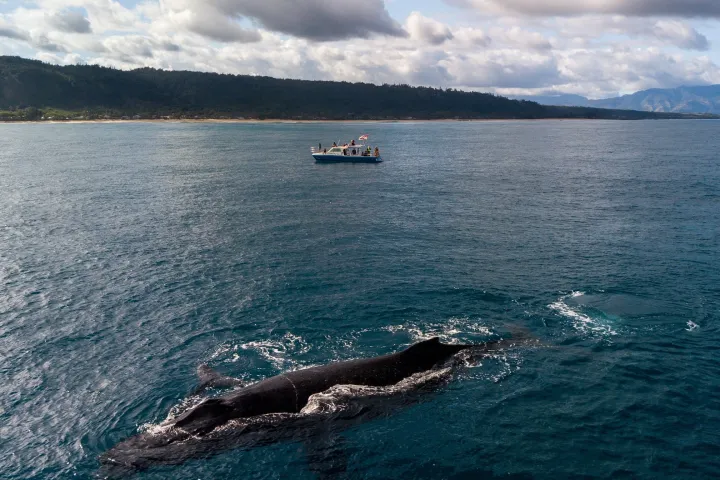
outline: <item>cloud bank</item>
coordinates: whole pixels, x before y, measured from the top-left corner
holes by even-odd
[[[489,91],[504,94],[525,94],[555,92],[576,93],[596,98],[650,88],[697,84],[720,83],[720,70],[714,60],[712,26],[717,27],[720,2],[656,0],[591,0],[584,2],[561,0],[445,0],[445,11],[426,10],[421,3],[402,18],[383,0],[260,0],[132,0],[38,0],[32,4],[0,3],[0,54],[14,54],[60,64],[93,63],[120,68],[154,67],[293,78],[411,84]],[[701,22],[692,19],[700,14],[706,19]]]
[[[698,17],[720,17],[720,2],[714,0],[570,0],[447,0],[447,3],[462,7],[474,8],[486,12],[499,12],[506,13],[511,12],[525,15],[550,17],[555,16],[572,16],[592,14],[614,14],[643,17],[658,16],[670,16],[687,18]]]

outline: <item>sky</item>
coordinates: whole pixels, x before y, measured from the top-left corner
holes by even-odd
[[[172,70],[191,70],[304,79],[418,85],[489,92],[505,95],[521,95],[571,93],[599,99],[651,88],[669,88],[684,85],[720,84],[720,0],[119,0],[0,0],[0,55],[16,55],[57,64],[96,64],[123,69],[150,67]]]

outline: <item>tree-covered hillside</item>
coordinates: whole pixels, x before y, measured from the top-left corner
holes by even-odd
[[[125,71],[91,65],[59,66],[16,57],[0,56],[0,120],[38,120],[44,118],[116,118],[120,117],[225,118],[237,117],[291,119],[423,119],[459,118],[468,119],[496,118],[500,119],[517,118],[671,118],[679,115],[586,108],[542,106],[533,102],[512,100],[489,94],[402,85],[378,85],[357,83],[279,79],[264,77],[179,71],[166,71],[147,68]]]

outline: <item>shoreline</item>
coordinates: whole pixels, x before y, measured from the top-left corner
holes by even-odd
[[[612,121],[665,120],[715,120],[712,118],[660,118],[632,119],[604,119],[582,118],[532,118],[524,119],[520,118],[508,119],[409,119],[387,120],[302,120],[280,119],[267,119],[263,120],[255,119],[108,119],[86,120],[37,120],[33,121],[23,120],[14,121],[10,120],[0,120],[0,124],[114,124],[137,123],[179,123],[200,124],[204,123],[213,124],[336,124],[344,123],[361,124],[423,123],[453,122],[457,123],[472,122],[518,122],[523,121],[527,122],[548,121]]]

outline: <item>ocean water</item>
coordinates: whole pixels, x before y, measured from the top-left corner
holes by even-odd
[[[74,124],[0,125],[0,477],[12,479],[91,478],[98,473],[98,456],[121,440],[152,427],[184,403],[197,383],[194,371],[204,361],[225,374],[253,381],[305,366],[388,353],[435,334],[447,341],[480,342],[526,328],[539,342],[495,355],[456,373],[448,384],[420,401],[342,431],[347,478],[708,478],[720,475],[720,123],[713,121],[519,121],[361,124]],[[315,478],[301,443],[283,442],[250,449],[229,449],[214,456],[141,472],[132,478]],[[309,155],[309,146],[356,137],[368,132],[386,161],[378,165],[317,165]]]

